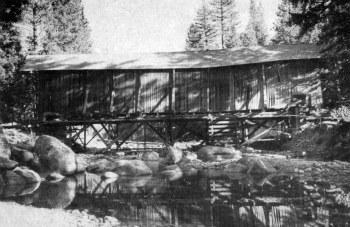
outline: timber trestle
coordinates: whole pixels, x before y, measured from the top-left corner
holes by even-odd
[[[80,144],[85,148],[96,139],[108,150],[113,149],[122,149],[124,144],[131,140],[141,144],[146,148],[148,144],[154,142],[160,144],[165,144],[172,145],[176,142],[185,141],[199,141],[203,144],[229,144],[236,145],[249,143],[256,139],[264,137],[272,131],[283,131],[287,128],[293,127],[293,122],[297,122],[300,117],[276,111],[272,112],[261,112],[242,111],[238,112],[217,113],[203,114],[174,115],[160,116],[146,116],[131,118],[102,119],[94,120],[47,121],[42,122],[43,133],[62,137],[63,136],[71,142]]]

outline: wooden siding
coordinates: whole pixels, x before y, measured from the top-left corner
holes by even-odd
[[[152,71],[138,70],[127,71],[107,70],[71,71],[48,71],[38,72],[41,79],[41,93],[39,99],[39,117],[45,112],[58,112],[72,117],[89,113],[110,114],[128,114],[138,112],[150,113],[169,112],[183,113],[188,112],[212,112],[243,110],[269,108],[284,108],[290,101],[292,94],[301,93],[311,94],[312,105],[322,103],[322,92],[318,75],[315,71],[319,64],[317,60],[295,60],[277,62],[205,69],[192,69]]]
[[[267,91],[266,99],[267,99],[265,103],[268,108],[281,108],[291,101],[290,99],[293,94],[299,93],[310,94],[311,98],[312,105],[318,104],[322,104],[322,94],[320,82],[319,77],[315,69],[317,69],[319,65],[318,61],[311,60],[309,61],[291,61],[279,63],[273,63],[265,65],[265,72]]]
[[[140,73],[140,92],[139,96],[140,98],[139,111],[147,113],[163,112],[167,112],[169,107],[169,94],[168,96],[169,90],[168,86],[169,84],[169,72],[151,72],[147,73]]]
[[[205,70],[199,71],[180,71],[175,73],[175,112],[203,112],[208,110],[208,104],[207,97],[208,97],[207,90],[207,85],[208,83],[207,78],[207,74]]]

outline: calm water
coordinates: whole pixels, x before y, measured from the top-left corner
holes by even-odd
[[[13,200],[19,203],[41,207],[86,210],[90,213],[99,216],[108,215],[113,216],[120,220],[123,226],[263,226],[349,226],[350,220],[350,188],[346,186],[338,188],[325,182],[302,182],[298,176],[279,175],[257,176],[229,174],[214,169],[205,171],[173,175],[166,175],[126,178],[118,178],[115,182],[102,181],[98,175],[88,173],[67,178],[57,183],[42,182],[39,188],[21,189],[23,196],[17,196],[19,192],[8,193],[5,188],[2,195],[2,200]],[[33,192],[28,195],[22,191],[27,189],[27,193]]]

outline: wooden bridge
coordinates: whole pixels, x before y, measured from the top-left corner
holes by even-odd
[[[95,138],[100,139],[107,149],[114,147],[119,148],[127,141],[131,139],[146,143],[157,139],[170,145],[178,141],[194,138],[208,144],[214,144],[224,140],[234,144],[244,143],[261,134],[267,133],[274,128],[283,128],[293,122],[297,124],[298,114],[280,111],[292,101],[294,95],[306,94],[311,105],[322,105],[321,81],[316,70],[323,62],[317,46],[309,44],[302,45],[281,45],[261,47],[238,48],[212,51],[116,55],[74,55],[28,56],[22,71],[26,73],[33,73],[38,79],[38,100],[37,111],[38,121],[46,133],[54,134],[58,132],[64,133],[73,141],[78,141],[85,147]],[[92,132],[92,136],[87,135]]]

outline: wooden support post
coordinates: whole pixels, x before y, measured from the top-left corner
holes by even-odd
[[[135,101],[134,106],[134,112],[137,113],[139,109],[139,104],[141,93],[141,73],[136,73],[135,76],[135,94],[134,103]]]
[[[115,112],[114,103],[115,96],[114,85],[114,77],[112,73],[110,76],[109,87],[110,103],[110,112],[113,116],[114,110]]]
[[[235,99],[235,80],[234,75],[235,77],[234,73],[231,72],[230,75],[230,82],[229,84],[230,88],[229,86],[230,94],[230,111],[234,111],[236,110]]]
[[[175,73],[176,73],[174,68],[169,74],[169,85],[168,89],[169,99],[169,111],[170,113],[175,112]]]
[[[174,142],[173,140],[172,127],[172,121],[170,120],[168,120],[167,123],[168,139],[168,143],[172,145],[173,145],[173,141]]]
[[[246,131],[245,124],[245,120],[241,120],[241,140],[242,142],[246,141]]]
[[[210,78],[209,78],[210,76],[209,69],[207,69],[206,78],[207,76],[206,85],[206,92],[207,98],[206,102],[207,106],[207,110],[209,113],[210,109]]]
[[[89,89],[87,88],[88,78],[88,73],[87,71],[84,77],[83,85],[84,101],[83,105],[82,114],[85,115],[86,113],[88,101]]]
[[[260,103],[259,105],[260,109],[264,111],[265,109],[265,94],[266,86],[265,69],[264,64],[262,64],[261,67],[261,74],[260,87],[259,85],[260,89]]]
[[[87,150],[87,146],[86,139],[87,138],[86,131],[87,128],[85,128],[84,131],[84,146],[83,144],[84,148],[84,152],[85,151]],[[84,127],[85,127],[85,126],[84,125]]]

